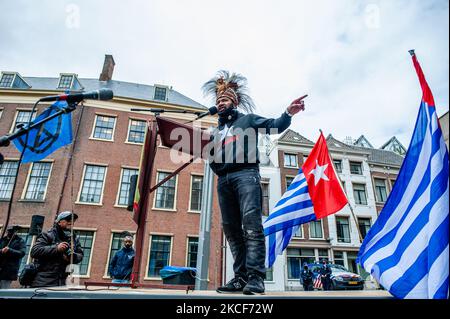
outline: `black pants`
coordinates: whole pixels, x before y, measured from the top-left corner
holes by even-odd
[[[226,174],[219,177],[217,190],[222,217],[222,223],[225,235],[230,247],[234,261],[233,267],[235,276],[240,276],[246,278],[250,275],[255,274],[265,279],[265,240],[262,223],[262,196],[259,171],[255,169],[243,169],[243,170]]]
[[[331,278],[327,276],[323,277],[322,276],[321,280],[323,287],[324,290],[326,291],[331,290],[332,287]]]

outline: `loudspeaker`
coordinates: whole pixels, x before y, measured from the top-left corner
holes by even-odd
[[[130,184],[128,200],[127,206],[127,210],[129,211],[133,211],[133,206],[136,189],[137,185],[138,175],[131,175],[130,178]]]
[[[29,231],[29,235],[39,235],[42,231],[43,226],[45,217],[40,215],[33,215],[32,218],[30,227]]]

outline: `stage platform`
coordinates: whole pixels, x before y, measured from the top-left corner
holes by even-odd
[[[269,291],[264,295],[255,295],[251,296],[240,294],[220,294],[213,290],[203,291],[192,291],[168,289],[141,289],[105,287],[87,287],[81,286],[76,288],[57,287],[49,288],[6,289],[0,291],[0,299],[237,299],[298,299],[389,299],[394,298],[386,291],[380,290],[346,291],[296,291],[274,292]]]

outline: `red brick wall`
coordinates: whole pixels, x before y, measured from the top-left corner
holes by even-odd
[[[96,229],[96,236],[94,244],[89,281],[103,281],[109,250],[112,230],[124,230],[135,231],[137,227],[132,218],[132,213],[123,208],[115,206],[120,180],[122,166],[138,167],[142,145],[125,144],[130,117],[145,119],[149,116],[117,110],[85,107],[78,133],[74,155],[68,176],[59,211],[73,210],[80,216],[74,227]],[[185,266],[187,235],[198,235],[200,214],[187,212],[189,203],[191,173],[203,174],[203,163],[193,163],[178,175],[176,202],[176,212],[149,210],[148,216],[141,269],[141,279],[146,274],[147,268],[150,233],[173,233],[171,265]],[[51,227],[58,205],[70,152],[71,145],[59,150],[48,157],[54,160],[46,197],[43,203],[19,201],[23,189],[30,165],[26,164],[21,166],[14,198],[10,224],[29,225],[33,214],[45,215],[45,229]],[[108,164],[102,203],[101,206],[80,204],[76,203],[85,163]],[[211,289],[221,284],[222,263],[222,235],[216,190],[214,188],[214,196],[209,267],[209,285]],[[96,113],[117,115],[114,137],[114,143],[89,139],[91,135]],[[16,104],[0,104],[0,109],[3,108],[3,114],[0,120],[0,135],[7,134],[12,124],[16,108],[32,107],[32,105]],[[158,147],[151,185],[155,184],[157,170],[173,171],[182,164],[172,164],[168,157],[169,150]],[[14,146],[0,149],[6,158],[18,158],[19,155]],[[4,224],[8,203],[3,201],[0,205],[0,224]],[[77,120],[81,110],[80,106],[73,114],[73,132],[75,136]],[[153,207],[153,194],[151,194],[149,208]],[[148,281],[148,283],[159,283],[162,281]]]

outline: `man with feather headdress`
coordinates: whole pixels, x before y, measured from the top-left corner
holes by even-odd
[[[246,78],[239,74],[220,71],[217,76],[204,84],[203,89],[206,94],[212,94],[215,99],[219,117],[218,128],[212,133],[212,141],[214,146],[210,154],[210,167],[218,177],[218,194],[224,232],[232,253],[234,261],[233,268],[235,277],[226,284],[216,290],[221,293],[263,294],[265,290],[264,284],[265,274],[265,240],[262,223],[262,194],[260,182],[258,146],[258,133],[267,134],[279,134],[288,128],[291,123],[291,117],[304,109],[303,97],[295,100],[285,109],[279,118],[274,119],[266,118],[253,114],[254,104],[251,98],[247,93]]]

